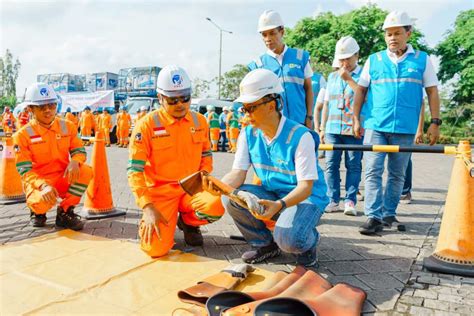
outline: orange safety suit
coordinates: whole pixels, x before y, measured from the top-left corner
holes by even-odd
[[[92,177],[92,168],[85,164],[86,158],[86,152],[77,134],[77,130],[72,123],[56,117],[49,129],[41,126],[34,118],[22,129],[14,135],[14,139],[16,155],[16,167],[22,179],[23,187],[26,197],[26,205],[36,214],[44,214],[53,207],[55,203],[48,203],[41,200],[40,188],[43,184],[47,184],[55,188],[62,199],[60,205],[65,212],[70,207],[78,204]],[[70,184],[64,174],[71,159],[80,163],[80,175],[77,182]]]
[[[94,120],[94,130],[96,134],[98,130],[100,125],[101,113],[95,113],[97,114],[93,114]]]
[[[127,146],[129,142],[129,131],[131,127],[132,122],[130,114],[124,111],[120,112],[117,116],[117,128],[116,132],[118,143],[119,145],[123,145]]]
[[[237,148],[237,142],[240,131],[238,126],[239,122],[238,121],[238,117],[235,111],[231,111],[228,115],[227,117],[227,121],[229,129],[229,139],[230,151],[234,153],[236,152]]]
[[[73,113],[67,112],[65,116],[65,119],[73,123],[76,127],[77,129],[78,127],[78,119]]]
[[[81,115],[79,124],[80,126],[81,132],[81,136],[86,137],[90,137],[92,134],[92,130],[95,126],[95,122],[93,114],[89,111],[83,111]]]
[[[9,134],[13,133],[15,127],[16,121],[16,120],[12,112],[11,111],[7,112],[5,111],[2,115],[2,124],[3,130],[5,134]]]
[[[104,134],[105,138],[105,142],[106,146],[110,146],[110,131],[112,127],[112,118],[110,114],[105,112],[101,114],[99,118],[99,130],[101,130]]]
[[[22,111],[18,116],[18,129],[19,129],[24,126],[29,122],[30,118],[30,113],[28,112]]]
[[[192,197],[186,194],[178,184],[179,180],[199,170],[212,171],[212,154],[209,139],[209,130],[206,118],[202,115],[192,111],[188,112],[184,118],[178,120],[169,115],[163,107],[152,112],[140,120],[134,129],[131,138],[128,171],[128,180],[138,206],[142,209],[151,202],[168,222],[168,225],[159,224],[161,239],[160,241],[154,232],[151,248],[142,241],[141,248],[152,257],[159,257],[167,254],[174,244],[174,237],[179,211],[185,224],[195,226],[203,225],[217,220],[223,215],[224,211],[220,198],[207,192],[198,193]],[[139,232],[140,234],[144,225],[140,225]]]
[[[147,113],[148,112],[141,111],[137,113],[135,120],[134,125],[136,125],[140,119],[144,117]]]

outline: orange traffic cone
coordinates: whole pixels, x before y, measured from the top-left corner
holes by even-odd
[[[20,203],[25,202],[26,198],[22,186],[21,178],[16,168],[15,161],[15,154],[12,137],[6,137],[5,142],[0,145],[0,150],[2,153],[2,158],[0,164],[0,205]]]
[[[105,218],[124,215],[126,212],[123,210],[116,209],[113,204],[111,190],[106,153],[105,146],[105,139],[102,131],[98,131],[95,136],[92,154],[92,162],[91,164],[94,172],[94,176],[87,189],[84,205],[80,215],[88,219],[96,219]]]
[[[457,149],[458,154],[455,161],[453,169],[439,235],[437,246],[434,253],[429,257],[425,259],[423,264],[427,269],[440,272],[458,275],[469,276],[474,276],[474,180],[472,170],[469,170],[465,167],[472,168],[471,155],[471,149],[468,141],[461,141]]]

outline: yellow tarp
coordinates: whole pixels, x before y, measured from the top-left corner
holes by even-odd
[[[154,260],[145,255],[136,244],[78,233],[69,229],[0,247],[0,315],[36,314],[59,315],[75,314],[90,315],[170,315],[177,307],[190,308],[191,305],[180,302],[177,297],[177,291],[193,285],[204,278],[218,272],[230,263],[176,251],[165,257]],[[258,269],[239,286],[239,290],[251,291],[261,289],[272,272]]]

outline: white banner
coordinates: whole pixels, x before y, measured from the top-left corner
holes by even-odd
[[[82,112],[86,106],[90,107],[93,112],[99,108],[114,108],[114,90],[108,90],[106,91],[87,92],[73,93],[63,94],[59,94],[62,103],[60,111],[61,113],[65,113],[68,108],[71,108],[71,112]]]

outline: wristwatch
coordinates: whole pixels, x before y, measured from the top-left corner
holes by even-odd
[[[306,118],[307,119],[313,120],[313,116],[307,115]]]
[[[434,124],[439,126],[442,125],[442,120],[438,118],[432,118],[431,120],[431,124]]]
[[[287,208],[287,205],[285,201],[281,199],[278,199],[280,200],[276,200],[281,203],[282,206],[280,210],[278,211],[281,212]]]

